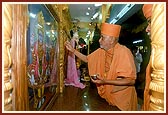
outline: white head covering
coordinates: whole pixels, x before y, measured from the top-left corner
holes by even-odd
[[[78,39],[78,35],[79,37],[77,30],[75,33],[74,31],[73,37]]]

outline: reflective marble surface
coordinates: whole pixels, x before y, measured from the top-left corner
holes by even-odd
[[[87,87],[85,89],[81,89],[71,86],[66,86],[64,92],[56,98],[55,103],[54,103],[52,108],[51,111],[121,111],[116,107],[110,106],[107,102],[98,95],[97,90],[95,84],[89,82],[88,84],[87,82]]]

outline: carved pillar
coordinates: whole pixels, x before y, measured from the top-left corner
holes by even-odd
[[[63,5],[61,5],[63,4],[59,5],[58,10],[58,16],[60,17],[59,28],[59,65],[60,63],[59,67],[60,65],[59,69],[60,73],[59,78],[59,90],[61,94],[63,91],[64,85],[64,81],[63,83],[64,80],[64,75],[65,77],[64,73],[63,69],[64,71],[63,65],[64,67],[64,40],[62,39],[64,39],[63,35],[64,37],[63,33],[64,35],[63,26],[63,15],[62,8],[63,10]]]
[[[3,80],[4,84],[3,83],[4,87],[4,110],[7,111],[11,111],[12,109],[12,95],[11,95],[13,87],[12,88],[11,77],[11,66],[12,62],[11,57],[11,51],[10,53],[11,46],[12,30],[13,23],[12,22],[12,5],[11,5],[4,3],[3,4],[3,12],[4,10],[3,15],[3,43],[2,41],[3,47],[3,69],[4,69],[3,73],[4,81]]]
[[[59,70],[59,82],[57,91],[61,93],[63,92],[64,86],[64,79],[66,74],[64,70],[66,62],[65,64],[65,49],[64,44],[65,40],[69,37],[67,36],[71,36],[69,34],[69,29],[71,24],[70,19],[69,11],[68,6],[67,4],[56,4],[52,6],[54,7],[53,8],[57,15],[58,15],[59,19],[59,32],[58,30],[59,36],[59,41],[58,39],[59,45],[59,68],[58,66]]]
[[[112,5],[110,4],[103,4],[102,7],[102,22],[100,19],[101,22],[98,23],[104,23],[105,22],[107,18],[109,18]]]
[[[11,53],[12,57],[12,63],[13,61],[12,68],[12,83],[14,88],[13,89],[13,94],[12,98],[13,102],[13,107],[15,111],[24,111],[29,110],[29,105],[28,92],[27,73],[27,34],[27,28],[29,19],[28,14],[28,5],[24,4],[14,4],[13,7],[13,18],[12,43]]]
[[[66,65],[65,58],[65,48],[64,44],[66,40],[70,37],[70,32],[69,34],[71,24],[71,20],[69,12],[68,5],[66,4],[56,4],[52,5],[52,6],[54,10],[58,16],[59,18],[59,23],[58,25],[59,29],[58,34],[59,32],[59,40],[58,38],[59,46],[59,63],[58,61],[59,65],[58,64],[59,71],[58,69],[59,73],[59,75],[58,82],[59,80],[57,91],[58,92],[62,93],[64,88],[64,79],[66,74],[65,69],[65,63]]]
[[[151,76],[152,80],[150,84],[149,89],[151,90],[150,103],[150,110],[155,111],[163,111],[164,109],[164,103],[166,103],[164,99],[165,99],[164,94],[164,88],[166,87],[165,82],[165,78],[163,77],[166,77],[165,74],[166,55],[165,50],[166,34],[166,29],[165,16],[166,18],[165,8],[164,4],[155,4],[153,7],[152,19],[151,26],[151,41],[152,48],[151,61],[152,71]]]

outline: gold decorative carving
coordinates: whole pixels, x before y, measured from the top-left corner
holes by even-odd
[[[162,94],[163,93],[153,92],[152,91],[152,95],[150,97],[151,102],[156,104],[162,107],[165,107],[163,106],[164,104],[164,98]]]
[[[59,14],[59,5],[57,4],[53,4],[52,6],[56,14],[59,15],[58,12]]]
[[[150,102],[150,107],[149,111],[164,111],[164,108],[161,107],[156,105],[157,104],[151,103]]]
[[[12,5],[4,3],[3,4],[3,19],[4,17],[3,22],[3,50],[4,48],[3,53],[3,57],[4,61],[3,59],[4,64],[3,62],[4,66],[3,64],[4,70],[4,77],[3,75],[4,79],[4,110],[7,111],[11,111],[12,109],[12,97],[11,93],[13,89],[13,87],[11,81],[11,71],[10,73],[11,65],[12,63],[10,50],[11,46],[12,30],[12,25],[13,27],[12,20]]]
[[[56,13],[58,16],[60,21],[59,22],[59,33],[58,31],[59,35],[59,92],[62,93],[64,88],[64,79],[66,74],[64,70],[65,65],[66,63],[64,62],[65,58],[65,50],[64,43],[69,37],[70,36],[69,33],[71,25],[71,20],[69,11],[68,6],[67,4],[55,4],[54,3],[53,8],[56,12]]]
[[[160,44],[156,44],[156,40],[155,43],[152,43],[152,55],[151,53],[152,57],[151,56],[152,64],[152,68],[155,70],[164,70],[164,66],[163,66],[165,62],[165,56],[164,47],[160,46],[158,45]],[[157,41],[159,41],[158,39]],[[164,42],[163,43],[164,45]]]
[[[163,17],[166,17],[165,9],[164,4],[154,4],[153,7],[152,14],[151,31],[151,41],[152,39],[151,46],[152,44],[151,62],[152,70],[153,70],[151,74],[152,82],[151,80],[150,85],[149,87],[151,91],[150,102],[150,110],[155,111],[163,111],[164,109],[164,88],[166,87],[164,83],[165,81],[164,82],[165,73],[164,75],[166,58],[165,47],[165,41],[166,37],[165,30],[165,18]]]
[[[107,20],[105,19],[108,19],[110,15],[110,13],[112,6],[111,4],[103,4],[102,7],[102,13],[101,11],[102,15],[102,19],[99,19],[99,23],[103,23]]]
[[[59,22],[58,24],[59,30],[58,28],[59,37],[58,35],[59,41],[58,39],[59,49],[59,68],[58,66],[59,70],[59,77],[58,81],[59,81],[58,89],[57,91],[61,93],[63,92],[64,86],[64,79],[66,74],[64,68],[65,70],[65,64],[66,66],[65,59],[65,50],[64,43],[69,37],[70,39],[70,33],[69,33],[72,23],[71,24],[71,19],[69,11],[68,4],[52,4],[52,6],[54,10],[59,18]]]

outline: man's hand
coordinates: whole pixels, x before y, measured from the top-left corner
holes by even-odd
[[[96,79],[94,79],[91,77],[90,77],[92,82],[98,84],[104,84],[104,79],[102,78],[97,74],[96,77]],[[94,77],[95,77],[95,76],[94,75]]]
[[[74,52],[75,50],[72,46],[70,42],[68,41],[65,42],[65,46],[70,52]]]

